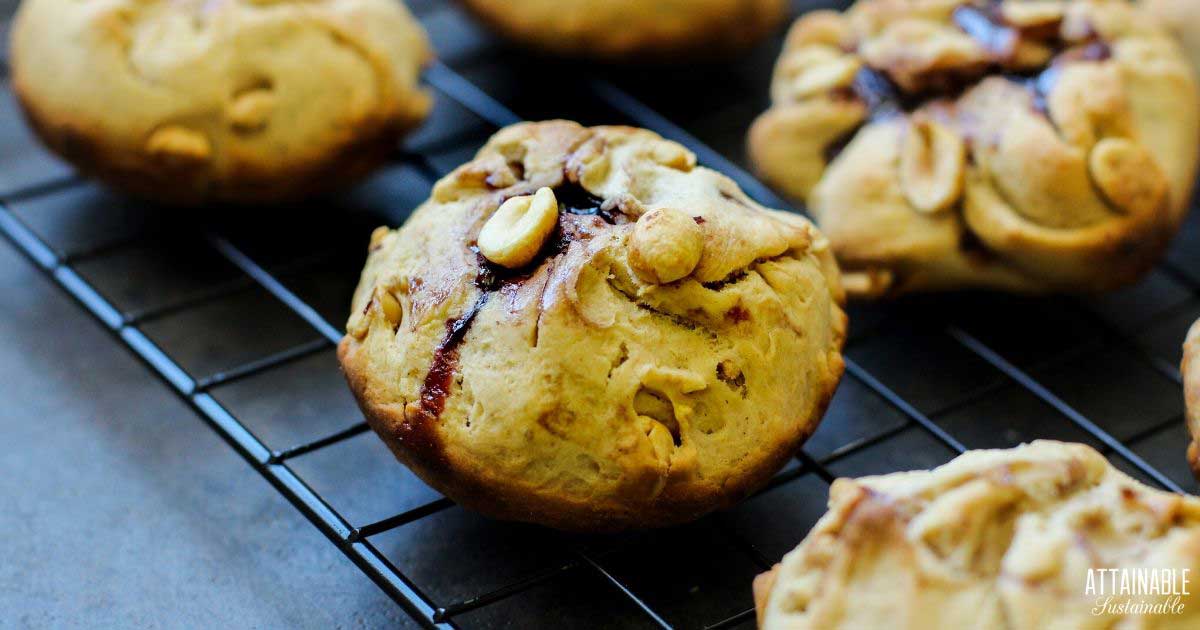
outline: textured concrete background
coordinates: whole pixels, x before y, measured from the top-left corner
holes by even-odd
[[[0,451],[0,516],[0,627],[232,627],[380,627],[412,624],[401,611],[135,360],[0,238],[0,410],[0,430],[5,446]]]

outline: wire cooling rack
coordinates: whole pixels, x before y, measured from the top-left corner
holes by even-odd
[[[428,627],[594,627],[725,628],[753,626],[750,579],[794,547],[824,510],[827,486],[836,477],[936,466],[968,448],[1005,447],[1041,437],[1088,442],[1145,483],[1177,492],[1197,492],[1182,457],[1186,439],[1177,367],[1184,330],[1200,313],[1200,218],[1192,216],[1165,261],[1139,284],[1103,297],[1032,299],[976,293],[916,297],[885,304],[852,306],[846,377],[819,431],[769,486],[739,507],[679,528],[614,536],[578,536],[482,519],[438,495],[396,463],[358,415],[338,373],[333,351],[373,226],[400,223],[440,176],[468,158],[496,128],[524,118],[571,117],[586,123],[627,123],[650,128],[693,149],[702,163],[731,175],[750,195],[770,207],[790,206],[743,169],[742,137],[752,117],[766,106],[766,86],[778,39],[733,62],[710,66],[621,69],[559,64],[532,59],[497,44],[454,7],[427,2],[410,3],[436,42],[441,60],[424,75],[438,102],[429,122],[399,149],[392,165],[350,193],[306,207],[234,215],[219,211],[189,216],[116,197],[80,179],[39,148],[23,127],[6,81],[0,94],[0,232],[134,354],[420,625]]]

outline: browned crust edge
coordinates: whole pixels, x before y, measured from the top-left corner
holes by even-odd
[[[505,19],[492,9],[472,0],[458,0],[458,4],[491,31],[529,50],[550,53],[563,56],[613,62],[645,62],[647,56],[656,61],[677,62],[694,58],[716,60],[722,55],[741,52],[760,42],[788,18],[786,2],[778,2],[769,15],[759,16],[752,26],[733,36],[719,21],[700,29],[690,29],[686,37],[666,38],[647,34],[632,39],[630,43],[620,46],[590,42],[579,43],[577,38],[564,35],[561,39],[564,43],[560,45],[547,45],[544,39],[531,33],[533,26]]]
[[[360,180],[394,155],[400,138],[423,122],[431,104],[430,96],[420,91],[413,96],[414,107],[389,120],[371,120],[347,133],[341,145],[313,159],[272,164],[261,161],[242,160],[225,179],[216,180],[202,168],[173,167],[147,156],[130,156],[128,149],[105,142],[104,135],[87,122],[49,115],[36,105],[24,85],[19,72],[14,72],[11,80],[14,94],[27,123],[44,146],[86,175],[134,196],[174,206],[192,207],[212,202],[240,205],[275,204],[302,199],[348,186]]]
[[[351,390],[368,423],[398,459],[426,483],[462,506],[496,519],[540,524],[563,530],[581,532],[614,532],[632,529],[663,527],[692,521],[712,511],[727,508],[739,503],[765,484],[789,460],[816,429],[830,404],[844,373],[844,360],[840,353],[845,335],[838,335],[836,350],[830,363],[830,376],[806,426],[790,440],[778,444],[756,467],[741,471],[724,485],[716,496],[703,489],[684,485],[669,485],[651,504],[623,505],[617,501],[589,502],[530,494],[525,487],[502,476],[485,474],[477,476],[463,472],[471,468],[459,465],[456,454],[438,444],[436,428],[418,428],[405,423],[403,404],[382,404],[369,388],[370,379],[356,354],[361,345],[350,336],[345,336],[338,346],[338,359]],[[425,440],[425,444],[414,444],[414,440]]]

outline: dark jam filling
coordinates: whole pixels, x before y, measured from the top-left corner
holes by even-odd
[[[478,270],[473,283],[481,294],[462,316],[445,321],[446,333],[435,349],[430,369],[423,382],[420,392],[420,407],[427,420],[438,418],[443,411],[457,370],[460,348],[476,317],[494,293],[508,287],[518,286],[527,280],[548,260],[564,253],[571,243],[591,237],[578,224],[562,215],[595,216],[609,224],[614,224],[619,216],[623,217],[619,211],[603,210],[604,200],[594,196],[577,184],[565,183],[553,189],[561,212],[558,224],[533,261],[524,267],[512,270],[492,263],[483,257],[475,246],[469,247],[476,257]]]
[[[429,419],[437,418],[443,410],[452,385],[453,377],[457,369],[459,354],[459,348],[476,316],[490,297],[491,292],[481,294],[465,314],[458,318],[446,320],[446,333],[443,339],[435,349],[431,366],[423,382],[420,393],[421,412]]]
[[[1058,38],[1058,22],[1023,30],[1006,23],[1000,11],[1000,2],[990,2],[982,6],[964,5],[954,10],[953,19],[958,27],[974,39],[998,61],[991,64],[936,72],[921,78],[921,90],[906,92],[883,71],[864,66],[856,75],[850,87],[842,91],[841,97],[863,102],[869,112],[863,124],[908,114],[934,100],[956,98],[989,76],[998,76],[1025,86],[1033,94],[1035,112],[1047,114],[1046,97],[1053,89],[1065,63],[1080,61],[1102,61],[1111,57],[1111,48],[1094,34],[1086,41],[1072,45]],[[1023,38],[1051,47],[1056,53],[1048,65],[1042,68],[1019,71],[1004,68],[1004,63],[1015,55]],[[860,129],[860,125],[826,146],[824,152],[826,163],[832,162],[850,142]]]
[[[589,192],[577,183],[564,181],[561,185],[553,189],[561,212],[575,215],[598,216],[603,219],[606,223],[615,224],[621,213],[613,209],[604,209],[605,201]]]

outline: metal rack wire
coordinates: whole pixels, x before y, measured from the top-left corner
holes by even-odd
[[[129,349],[340,550],[422,626],[442,628],[468,626],[471,613],[508,601],[569,573],[583,574],[637,611],[631,622],[662,628],[683,627],[726,628],[753,625],[749,586],[731,596],[714,619],[667,613],[634,577],[648,565],[618,566],[617,560],[647,534],[632,534],[615,539],[553,538],[562,548],[557,560],[497,587],[450,600],[436,598],[376,544],[379,537],[455,507],[449,499],[434,498],[381,519],[357,523],[311,486],[292,464],[300,458],[334,447],[369,430],[361,418],[314,438],[274,449],[214,395],[215,390],[329,351],[342,335],[316,305],[295,290],[291,270],[240,244],[236,231],[217,222],[203,226],[208,249],[238,272],[236,276],[148,308],[124,309],[80,271],[80,266],[139,245],[145,234],[72,249],[56,246],[13,207],[80,187],[82,183],[68,174],[0,190],[0,233]],[[1095,417],[1070,402],[1046,376],[1091,352],[1118,348],[1170,384],[1179,385],[1179,374],[1169,359],[1149,349],[1137,336],[1152,323],[1185,316],[1197,303],[1200,278],[1174,258],[1157,272],[1155,280],[1187,295],[1169,299],[1161,292],[1127,294],[1122,313],[1153,311],[1130,330],[1096,313],[1105,305],[1076,299],[1053,303],[1008,301],[1007,308],[1064,309],[1078,328],[1091,325],[1098,333],[1033,359],[1006,354],[1011,348],[991,338],[1036,333],[1026,320],[996,322],[998,309],[976,308],[979,295],[860,308],[851,319],[867,321],[867,334],[854,336],[848,349],[846,387],[879,402],[871,411],[844,410],[870,429],[838,427],[817,451],[812,443],[754,499],[768,501],[778,490],[812,478],[826,483],[854,469],[846,463],[867,458],[870,470],[920,466],[923,460],[875,463],[876,448],[894,442],[903,456],[920,455],[935,463],[994,439],[1013,442],[1029,435],[1003,435],[1000,426],[965,429],[956,416],[966,416],[1005,393],[1038,401],[1062,426],[1034,426],[1031,434],[1089,440],[1137,477],[1176,493],[1195,488],[1190,480],[1146,461],[1144,445],[1164,440],[1182,421],[1181,410],[1117,437],[1110,421]],[[194,310],[256,286],[267,293],[312,331],[311,339],[207,373],[193,373],[145,329],[154,322]],[[449,132],[418,147],[399,150],[395,163],[420,177],[396,184],[410,199],[424,198],[429,185],[492,131],[520,119],[514,111],[447,64],[438,62],[424,76],[439,98],[439,107],[465,111],[477,119],[472,131],[457,114],[450,116]],[[635,96],[634,91],[597,70],[553,91],[562,98],[559,115],[571,114],[581,102],[597,117],[644,126],[691,148],[703,164],[732,176],[750,196],[771,207],[791,207],[727,156]],[[918,369],[913,381],[899,382],[889,363],[937,364],[950,352],[961,354],[982,377],[970,385],[930,394]],[[778,560],[735,523],[736,515],[718,514],[706,520],[757,572]],[[448,8],[420,5],[415,10],[425,21],[450,20],[451,28],[462,28]],[[933,342],[912,356],[899,346],[912,329]],[[496,50],[490,41],[458,58],[464,67]],[[1182,440],[1174,453],[1153,452],[1156,459],[1182,458]],[[577,625],[610,625],[608,621],[580,618]],[[1121,374],[1101,385],[1120,389]],[[806,531],[796,530],[792,542],[798,542]],[[910,318],[924,322],[914,330]]]

